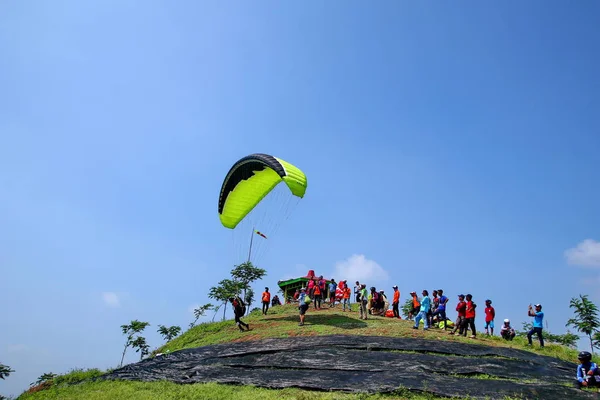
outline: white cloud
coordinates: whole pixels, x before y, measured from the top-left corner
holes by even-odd
[[[337,262],[335,266],[335,276],[350,282],[361,281],[359,282],[372,281],[380,281],[389,279],[389,275],[377,262],[368,259],[363,255],[354,254],[345,260]]]
[[[27,345],[21,344],[13,344],[15,345],[10,345],[7,347],[7,351],[8,353],[23,352],[29,350],[29,348]]]
[[[580,243],[574,248],[569,249],[564,252],[568,264],[573,265],[592,267],[600,267],[600,243],[592,239],[586,239]]]
[[[105,304],[111,307],[118,307],[120,306],[120,302],[119,298],[117,294],[113,292],[104,292],[103,294],[102,292],[102,297]]]

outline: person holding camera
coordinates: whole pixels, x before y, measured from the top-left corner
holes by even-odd
[[[527,345],[532,346],[532,337],[534,333],[537,334],[540,343],[540,347],[544,349],[544,341],[542,332],[543,328],[543,321],[544,313],[540,310],[542,310],[542,304],[535,304],[535,312],[532,307],[531,303],[528,308],[528,316],[534,317],[533,328],[528,332],[527,336],[529,344]]]

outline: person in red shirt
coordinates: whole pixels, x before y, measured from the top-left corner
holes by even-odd
[[[458,302],[456,308],[457,313],[458,311],[458,316],[455,322],[455,325],[453,329],[450,333],[450,335],[462,335],[466,329],[465,322],[466,304],[464,295],[460,294],[458,297]]]
[[[400,291],[398,290],[398,286],[394,285],[393,288],[394,292],[392,305],[393,307],[393,314],[394,318],[400,318],[399,309],[399,305]]]
[[[488,330],[488,327],[490,331],[491,329],[491,334],[493,337],[494,333],[494,326],[495,310],[493,306],[492,308],[492,301],[488,299],[487,299],[485,303],[486,303],[485,314],[485,325],[486,335],[490,334]]]
[[[475,311],[476,305],[472,300],[472,295],[467,293],[466,297],[465,320],[464,336],[466,336],[468,331],[469,326],[471,328],[472,334],[469,338],[476,338],[475,315],[476,315]]]
[[[270,304],[270,295],[269,288],[265,286],[265,290],[262,294],[262,311],[263,315],[266,315]]]

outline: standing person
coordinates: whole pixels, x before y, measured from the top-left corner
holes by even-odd
[[[467,293],[466,298],[465,319],[465,323],[464,336],[466,337],[469,327],[471,328],[472,334],[469,338],[476,338],[475,315],[476,317],[475,309],[477,305],[472,301],[472,295]]]
[[[420,310],[420,305],[421,305],[417,295],[414,291],[410,293],[410,294],[412,298],[412,309],[409,313],[408,319],[411,320],[419,314]]]
[[[532,334],[536,333],[540,343],[540,347],[544,349],[544,341],[542,333],[543,325],[543,321],[544,313],[540,310],[542,310],[542,304],[535,304],[535,312],[530,303],[528,310],[528,316],[534,317],[533,328],[528,332],[527,336],[528,340],[528,345],[532,347]]]
[[[265,290],[262,294],[262,314],[265,315],[266,315],[269,308],[270,300],[270,295],[269,288],[265,286]]]
[[[397,285],[394,285],[393,288],[394,292],[392,305],[393,307],[393,316],[396,318],[400,318],[399,309],[399,304],[400,292]]]
[[[337,285],[334,279],[331,279],[331,283],[329,285],[329,306],[330,308],[335,306],[336,292]]]
[[[433,321],[433,313],[437,308],[439,303],[438,292],[437,290],[433,290],[432,295],[432,303],[430,307],[429,311],[427,315],[429,322],[429,326],[434,326]]]
[[[429,321],[427,317],[429,311],[431,307],[431,300],[428,296],[428,290],[423,290],[422,294],[423,296],[420,302],[420,310],[418,314],[415,319],[415,324],[412,329],[418,329],[421,318],[424,320],[424,330],[429,330]]]
[[[360,318],[366,320],[368,314],[367,310],[368,296],[368,292],[366,288],[366,284],[361,284],[360,297],[361,300],[359,304],[360,312]]]
[[[489,298],[484,302],[486,303],[486,307],[484,311],[485,313],[485,325],[486,335],[490,334],[488,330],[488,327],[491,332],[491,336],[495,335],[494,334],[494,327],[495,311],[494,307],[491,306],[492,302]]]
[[[246,328],[246,330],[250,330],[249,325],[241,320],[241,317],[244,315],[245,311],[241,299],[232,297],[229,300],[234,310],[234,314],[235,322],[241,332],[245,331],[242,327],[242,326]]]
[[[504,319],[503,324],[501,328],[500,333],[501,337],[506,340],[512,341],[516,335],[516,334],[515,330],[511,327],[509,319]]]
[[[357,280],[353,289],[353,291],[355,296],[355,300],[358,305],[360,305],[360,296],[361,286],[358,280]]]
[[[298,300],[299,298],[299,307],[298,305],[300,318],[299,326],[303,326],[304,324],[306,311],[308,310],[310,301],[310,297],[307,297],[306,290],[305,288],[301,288],[300,294]]]
[[[313,296],[314,306],[315,310],[320,309],[321,309],[321,290],[320,285],[316,284],[313,288]]]
[[[350,300],[351,294],[351,290],[348,286],[347,283],[344,283],[343,292],[343,311],[345,311],[346,307],[347,304],[348,306],[348,310],[351,311]]]
[[[581,351],[578,356],[578,360],[580,364],[577,367],[577,376],[576,387],[580,388],[585,387],[596,387],[600,386],[600,370],[596,364],[591,361],[592,357],[592,354],[586,351]]]
[[[446,305],[449,299],[444,295],[443,294],[443,290],[439,289],[437,292],[439,295],[438,304],[436,309],[433,314],[433,316],[439,315],[438,316],[438,327],[439,325],[440,319],[443,319],[444,325],[444,330],[448,329],[447,328],[447,324]]]
[[[458,315],[453,330],[449,333],[452,335],[459,335],[463,334],[463,333],[466,328],[465,324],[466,302],[464,301],[465,297],[462,293],[458,297],[458,302],[456,308]]]

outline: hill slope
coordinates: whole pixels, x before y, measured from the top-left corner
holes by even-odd
[[[588,398],[593,394],[569,388],[575,372],[576,351],[550,344],[544,349],[525,350],[525,340],[518,338],[510,343],[497,337],[472,339],[453,336],[442,330],[412,330],[412,322],[378,317],[360,321],[356,312],[343,312],[339,309],[309,310],[305,326],[298,326],[297,309],[293,306],[274,307],[268,316],[262,316],[259,312],[246,318],[252,330],[241,333],[232,321],[197,325],[158,350],[165,354],[113,371],[99,380],[73,386],[57,387],[20,397],[26,399],[57,398],[249,398],[279,399],[284,398],[416,398],[434,398],[469,395],[473,398],[518,398]],[[307,390],[331,390],[364,393],[358,394],[320,393]],[[228,383],[262,386],[269,389],[261,389],[251,386],[231,387]],[[107,377],[134,381],[106,381]],[[159,380],[163,379],[191,385],[181,385]],[[377,392],[388,393],[368,395]]]

